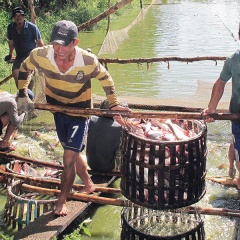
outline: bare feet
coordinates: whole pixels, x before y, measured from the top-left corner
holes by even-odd
[[[68,210],[66,206],[66,203],[57,202],[56,205],[54,212],[55,215],[60,216],[66,216],[68,214]]]
[[[4,152],[8,152],[15,151],[16,148],[17,147],[9,142],[3,141],[4,140],[0,141],[0,151]]]
[[[96,186],[94,184],[90,184],[92,185],[86,186],[82,189],[78,192],[80,193],[88,194],[94,192],[96,190]]]

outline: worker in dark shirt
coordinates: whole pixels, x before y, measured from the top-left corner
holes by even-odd
[[[8,61],[12,59],[14,50],[15,48],[16,56],[12,68],[12,74],[15,80],[16,86],[17,86],[18,75],[20,66],[24,59],[29,56],[30,53],[34,48],[44,46],[43,40],[42,40],[40,32],[37,26],[30,22],[25,20],[25,13],[21,7],[14,8],[12,14],[12,18],[15,20],[7,26],[7,37],[9,41],[9,54],[5,57],[5,61]],[[32,89],[33,83],[30,83],[29,88]]]

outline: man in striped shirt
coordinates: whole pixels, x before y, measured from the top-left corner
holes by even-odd
[[[27,96],[28,76],[30,71],[32,71],[36,68],[45,75],[45,93],[48,104],[84,108],[92,108],[91,78],[97,78],[104,89],[108,101],[112,110],[119,110],[130,111],[130,109],[125,107],[120,106],[115,93],[114,83],[109,73],[99,62],[96,56],[78,47],[78,30],[76,25],[70,21],[63,20],[56,23],[52,31],[51,38],[51,44],[40,48],[34,49],[22,64],[20,68],[18,83],[19,93],[18,107],[22,110],[28,110],[34,108],[33,104]],[[89,116],[75,116],[74,114],[54,113],[57,134],[64,149],[63,160],[64,167],[61,184],[61,191],[54,212],[56,215],[63,216],[67,214],[66,201],[67,196],[71,188],[77,172],[85,185],[84,192],[89,193],[95,191],[95,186],[88,174],[86,166],[80,154],[83,149],[83,140],[87,130]]]

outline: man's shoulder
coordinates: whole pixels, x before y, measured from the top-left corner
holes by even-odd
[[[51,46],[49,45],[44,45],[46,46],[38,47],[33,49],[30,54],[35,55],[35,57],[46,57],[48,53],[48,51]]]
[[[238,50],[229,57],[231,58],[239,58],[240,56],[240,50]]]
[[[237,50],[237,51],[233,53],[233,54],[228,57],[227,56],[226,62],[230,63],[228,64],[238,63],[240,59],[240,50]]]
[[[14,22],[10,22],[8,25],[8,29],[14,28],[16,25],[16,23]]]
[[[97,56],[91,52],[88,51],[90,50],[79,48],[82,55],[85,61],[91,62],[92,65],[94,61],[98,61]]]
[[[25,23],[24,27],[27,28],[33,29],[37,29],[37,27],[34,23],[27,21],[25,21],[24,25]]]

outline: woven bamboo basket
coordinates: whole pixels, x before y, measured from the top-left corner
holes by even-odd
[[[124,208],[121,217],[122,223],[121,240],[160,240],[164,239],[171,240],[187,240],[191,239],[197,240],[201,240],[205,239],[204,224],[199,214],[196,212],[193,214],[187,214],[180,211],[171,212],[167,211],[162,211],[149,209],[142,207],[133,207],[129,208]]]
[[[18,180],[11,183],[7,188],[8,197],[5,205],[4,214],[4,218],[6,221],[7,225],[12,227],[12,229],[16,229],[20,230],[38,217],[44,213],[53,209],[54,205],[57,200],[56,198],[51,198],[48,196],[38,194],[30,192],[23,191],[21,187],[22,181]],[[48,186],[44,185],[46,187],[51,188],[50,184],[46,185]],[[36,185],[43,187],[41,183],[39,183]],[[37,183],[29,183],[33,185]]]
[[[203,197],[206,191],[205,188],[206,164],[207,149],[206,144],[207,130],[206,126],[203,122],[195,120],[188,121],[188,126],[195,132],[195,136],[186,141],[176,141],[174,142],[143,139],[123,128],[122,146],[123,150],[123,160],[121,166],[121,172],[122,176],[120,185],[123,194],[126,198],[139,205],[157,210],[166,209],[174,209],[187,206],[197,202]],[[168,158],[166,153],[168,150]]]

